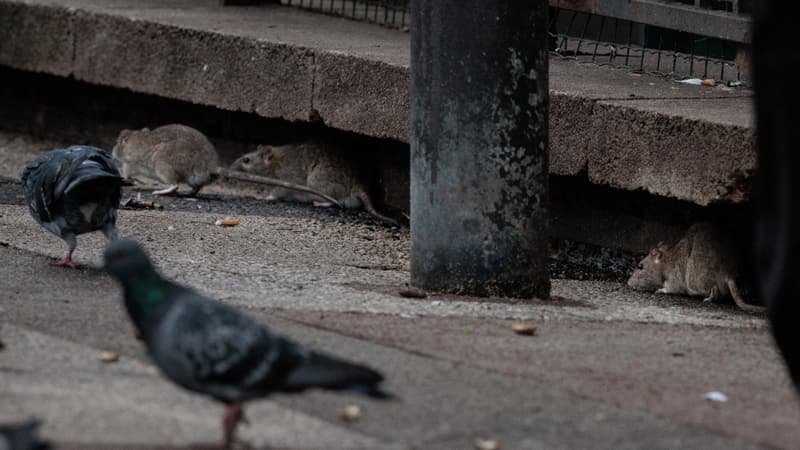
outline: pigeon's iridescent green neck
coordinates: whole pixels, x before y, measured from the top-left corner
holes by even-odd
[[[155,272],[151,272],[135,283],[130,287],[131,295],[135,302],[144,308],[149,309],[158,305],[162,302],[165,297],[165,292],[163,284],[158,276]]]

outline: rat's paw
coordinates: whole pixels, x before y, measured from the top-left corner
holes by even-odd
[[[703,304],[709,305],[715,302],[719,295],[719,291],[717,287],[718,286],[714,286],[709,293],[707,297],[703,300]]]

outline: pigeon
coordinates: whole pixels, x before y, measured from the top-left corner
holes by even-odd
[[[24,423],[9,425],[0,425],[0,450],[45,450],[51,447],[45,442],[39,441],[36,436],[36,430],[41,424],[40,420],[32,419]]]
[[[298,393],[313,388],[355,392],[379,399],[394,398],[391,394],[381,389],[382,375],[372,369],[309,350],[283,337],[272,333],[256,319],[231,307],[164,278],[156,271],[144,250],[135,241],[119,240],[109,244],[104,253],[104,268],[122,284],[126,309],[131,320],[142,336],[147,352],[165,377],[187,390],[207,395],[226,405],[223,420],[223,447],[228,448],[233,444],[237,424],[244,419],[243,402],[276,393]]]
[[[117,212],[121,196],[122,179],[110,155],[103,150],[90,146],[76,145],[68,148],[50,151],[38,157],[26,166],[21,177],[27,205],[33,218],[46,229],[64,240],[68,247],[63,260],[49,263],[53,266],[78,268],[72,259],[72,254],[77,244],[76,235],[101,230],[109,240],[116,240],[118,234],[116,226]]]

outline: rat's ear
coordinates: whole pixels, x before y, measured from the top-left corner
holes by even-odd
[[[659,245],[650,249],[649,255],[653,257],[655,263],[659,263],[660,260],[663,255],[663,243],[659,243]]]
[[[120,133],[118,139],[118,141],[124,141],[128,139],[133,132],[134,130],[127,129],[123,129]]]
[[[263,161],[269,161],[273,155],[273,151],[271,146],[265,145],[263,145],[258,147],[259,155]]]

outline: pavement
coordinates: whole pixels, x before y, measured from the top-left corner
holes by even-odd
[[[432,293],[420,300],[399,295],[408,282],[409,230],[387,227],[360,213],[264,202],[258,194],[223,185],[207,187],[198,199],[163,198],[164,210],[121,210],[119,224],[122,235],[141,241],[165,275],[256,316],[274,330],[312,347],[375,367],[387,376],[387,387],[401,399],[389,403],[323,392],[269,398],[248,404],[249,424],[240,436],[254,448],[305,449],[471,449],[476,439],[496,440],[503,449],[711,449],[796,448],[800,438],[800,409],[763,317],[746,314],[727,304],[704,306],[696,299],[636,293],[620,283],[554,279],[552,300],[457,297]],[[0,424],[37,416],[45,422],[41,434],[61,449],[206,448],[220,438],[221,405],[181,390],[163,379],[144,354],[123,311],[119,286],[97,268],[105,242],[101,234],[81,235],[75,257],[85,267],[79,271],[46,266],[48,260],[62,256],[64,243],[40,228],[27,213],[16,176],[24,162],[54,142],[0,133],[0,259],[0,335],[7,348],[0,353]],[[337,412],[350,403],[361,407],[364,415],[356,422],[344,422]],[[517,320],[537,326],[536,336],[521,336],[510,331]],[[212,225],[216,218],[235,216],[241,223],[229,229]],[[119,362],[105,363],[98,359],[104,350],[120,353]],[[725,403],[704,399],[711,390],[726,394]],[[148,189],[136,188],[125,193],[150,198]]]

